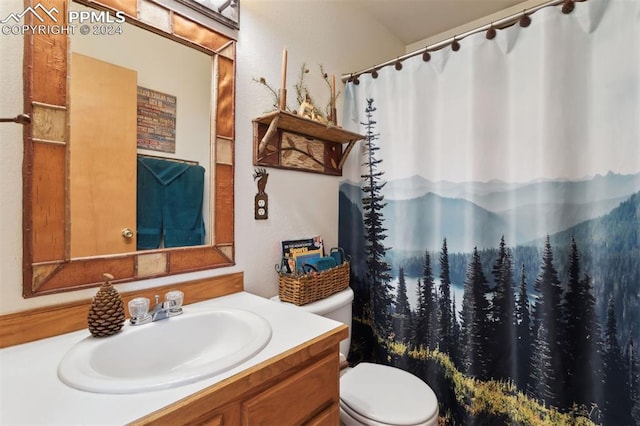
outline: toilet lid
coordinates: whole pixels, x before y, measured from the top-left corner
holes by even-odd
[[[360,363],[340,378],[340,399],[359,415],[377,422],[402,426],[421,424],[438,415],[438,408],[436,395],[428,385],[417,377],[403,370],[393,367],[368,363]]]

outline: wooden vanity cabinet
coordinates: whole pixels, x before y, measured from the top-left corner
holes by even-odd
[[[188,425],[243,426],[339,425],[339,342],[347,336],[347,326],[341,326],[321,336],[242,372],[140,419],[131,424],[136,425]]]

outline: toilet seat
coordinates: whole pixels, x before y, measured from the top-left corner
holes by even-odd
[[[352,418],[363,424],[375,426],[413,426],[437,424],[438,408],[436,395],[430,387],[417,377],[403,370],[394,367],[369,363],[360,363],[340,378],[340,389],[341,409]]]

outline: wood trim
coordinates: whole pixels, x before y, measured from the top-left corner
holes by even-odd
[[[67,289],[71,286],[76,289],[99,286],[102,282],[102,274],[106,272],[112,274],[120,282],[130,281],[137,278],[136,273],[135,256],[121,255],[123,256],[106,256],[102,257],[74,259],[70,261],[60,262],[56,262],[57,268],[50,270],[50,274],[37,274],[40,265],[33,265],[33,273],[34,277],[31,289],[39,294],[49,294],[59,292],[60,289]]]
[[[87,326],[87,315],[91,300],[83,300],[47,307],[34,309],[0,316],[0,348],[16,345],[83,329]],[[185,293],[185,304],[198,302],[238,292],[243,291],[243,272],[190,281],[142,290],[120,293],[125,305],[134,297],[147,297],[152,299],[155,294],[162,294],[173,289],[179,289]]]
[[[216,111],[216,137],[225,137],[232,140],[234,138],[235,124],[233,119],[234,115],[235,83],[235,61],[223,57],[219,57],[218,64],[218,85],[217,89],[218,95],[218,101]]]
[[[32,154],[31,187],[30,197],[32,209],[32,226],[39,232],[32,232],[32,259],[33,263],[65,259],[65,161],[66,149],[65,145],[34,143],[31,149]]]
[[[190,19],[175,13],[174,12],[172,21],[173,33],[178,36],[181,37],[212,51],[216,52],[227,44],[231,40],[230,38],[203,26]]]
[[[33,83],[30,87],[33,100],[37,102],[49,104],[56,106],[65,106],[67,102],[67,89],[66,85],[67,71],[67,53],[68,45],[66,35],[44,34],[30,34],[33,54],[30,58],[32,62],[33,70],[47,69],[47,73],[32,72]],[[37,2],[50,9],[55,7],[59,11],[57,15],[57,22],[46,17],[44,22],[36,21],[32,13],[25,16],[27,25],[50,25],[54,24],[67,25],[68,0],[41,0]],[[34,7],[36,1],[24,2]]]
[[[215,264],[219,266],[228,266],[233,265],[232,261],[216,248],[212,250],[210,247],[196,247],[194,248],[183,248],[173,249],[168,252],[170,260],[170,267],[169,272],[174,274],[179,273],[194,271],[202,269],[201,265],[206,265]],[[215,240],[218,240],[217,235]]]
[[[232,244],[234,235],[234,205],[233,166],[224,164],[215,164],[216,185],[215,200],[215,212],[216,220],[214,229],[216,240],[221,244],[227,243]]]
[[[132,17],[137,18],[138,14],[138,4],[137,0],[89,0],[90,3],[95,3],[99,5],[106,6],[114,10],[120,10],[124,12],[128,15]]]

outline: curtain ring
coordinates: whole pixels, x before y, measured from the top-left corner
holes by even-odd
[[[455,35],[451,44],[451,49],[455,52],[459,51],[461,46],[460,45],[460,44],[456,38]]]
[[[524,28],[529,26],[531,24],[531,20],[530,16],[526,14],[526,10],[522,12],[524,13],[523,14],[519,21],[520,26]]]
[[[563,3],[562,8],[562,10],[561,8],[563,14],[569,14],[574,10],[575,6],[575,1],[573,0],[565,0]]]
[[[488,30],[487,28],[486,35],[486,39],[491,40],[495,38],[497,34],[497,32],[493,25],[493,23],[492,22]]]

